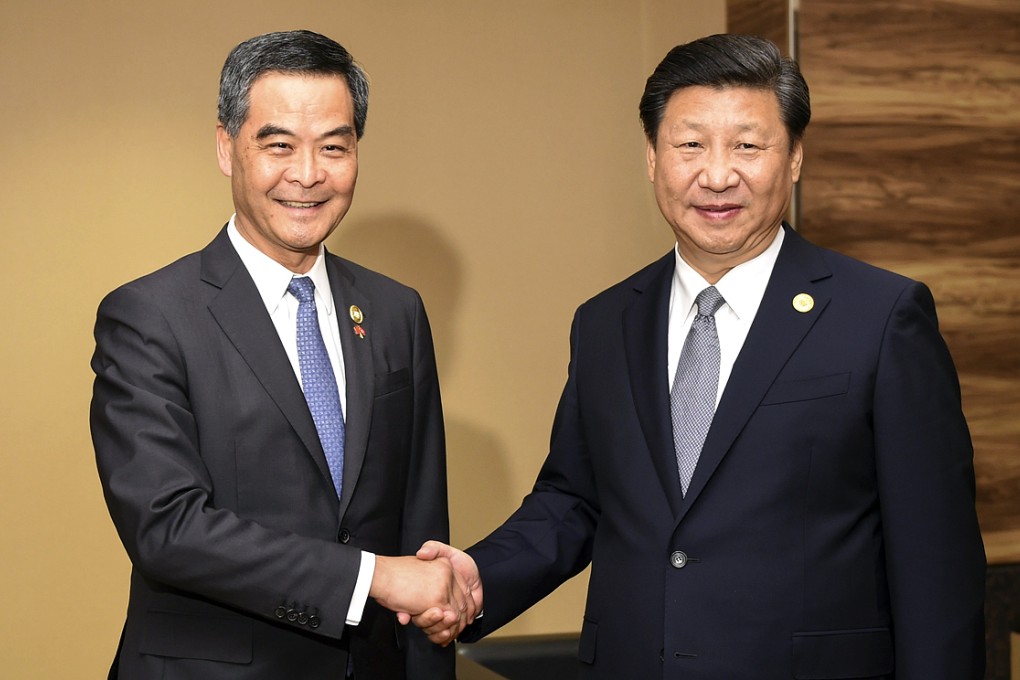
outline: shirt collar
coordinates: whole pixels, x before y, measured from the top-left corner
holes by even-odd
[[[783,241],[786,229],[780,227],[771,244],[758,256],[731,269],[714,285],[725,300],[724,306],[728,306],[738,319],[753,317],[759,306]],[[680,256],[678,244],[674,249],[676,266],[675,266],[673,287],[675,296],[673,301],[674,309],[684,314],[693,311],[696,296],[705,288],[711,285]]]
[[[318,294],[317,301],[330,316],[333,312],[333,301],[325,264],[324,246],[320,243],[318,255],[311,269],[306,274],[297,275],[268,256],[246,240],[238,231],[235,224],[236,214],[231,216],[226,230],[231,243],[251,276],[269,313],[274,314],[286,294],[291,280],[296,276],[306,276],[311,278]]]

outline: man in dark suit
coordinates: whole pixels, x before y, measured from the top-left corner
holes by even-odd
[[[549,453],[532,492],[504,525],[464,553],[435,542],[424,545],[419,557],[447,556],[463,574],[485,612],[461,637],[472,641],[502,626],[590,563],[592,567],[579,647],[581,677],[704,680],[815,678],[975,679],[983,677],[983,548],[975,514],[972,450],[954,366],[939,332],[932,296],[924,285],[812,245],[782,222],[801,168],[803,133],[810,117],[808,89],[796,66],[766,40],[720,34],[674,48],[648,79],[640,109],[647,140],[648,169],[659,207],[677,237],[676,250],[580,306],[574,318],[567,381],[556,414]],[[451,637],[424,616],[415,619],[440,643]]]
[[[232,50],[221,76],[217,146],[220,168],[230,177],[236,213],[208,247],[112,292],[99,307],[93,368],[96,374],[91,422],[99,471],[111,516],[133,564],[127,619],[110,678],[330,679],[454,678],[452,650],[435,647],[416,629],[399,627],[395,611],[416,615],[428,610],[458,626],[473,613],[448,561],[425,570],[412,553],[426,538],[448,535],[443,422],[432,341],[422,301],[414,290],[325,251],[323,242],[347,213],[354,191],[368,95],[366,76],[342,46],[319,34],[299,31],[258,36]]]

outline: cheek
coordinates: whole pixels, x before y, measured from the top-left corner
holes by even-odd
[[[789,181],[788,176],[780,174],[769,179],[761,178],[753,187],[759,195],[764,195],[777,204],[789,199],[792,189],[792,185]],[[784,168],[779,171],[783,173],[786,169]]]
[[[285,169],[269,159],[264,159],[254,165],[252,175],[252,182],[261,188],[267,189],[276,185],[280,182]]]
[[[682,165],[668,166],[664,171],[660,173],[656,181],[656,185],[664,190],[666,195],[675,201],[683,200],[689,192],[696,178],[689,169]]]
[[[262,157],[246,158],[240,163],[234,163],[235,175],[239,174],[249,192],[262,193],[270,189],[278,183],[282,170],[270,159]]]
[[[355,165],[351,167],[344,168],[332,173],[332,185],[337,192],[342,193],[352,193],[355,187],[358,175],[358,167]]]

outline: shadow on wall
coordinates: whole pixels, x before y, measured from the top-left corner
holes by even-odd
[[[434,226],[418,218],[408,215],[387,215],[361,219],[346,219],[326,243],[332,252],[391,277],[418,290],[425,302],[440,362],[455,360],[453,341],[453,323],[458,306],[463,277],[462,256]]]
[[[476,419],[457,411],[456,403],[460,402],[443,380],[461,360],[457,353],[455,331],[463,280],[463,254],[433,225],[413,215],[396,214],[346,220],[326,243],[332,252],[391,277],[418,290],[425,303],[434,338],[444,400],[451,523],[454,543],[473,542],[481,538],[506,518],[506,508],[515,507],[519,499],[511,497],[506,482],[509,472],[506,462],[507,451],[494,432]]]

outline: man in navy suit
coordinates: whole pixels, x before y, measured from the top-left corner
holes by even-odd
[[[676,250],[580,306],[574,318],[567,380],[554,420],[550,451],[532,492],[504,524],[465,553],[434,542],[424,545],[419,557],[447,556],[470,584],[484,614],[461,635],[469,642],[496,630],[591,563],[591,575],[579,644],[580,677],[705,680],[808,678],[895,678],[899,680],[959,680],[983,678],[984,552],[975,513],[973,456],[955,369],[938,329],[933,299],[925,285],[812,245],[783,222],[802,166],[802,136],[810,118],[808,88],[797,67],[765,39],[719,34],[673,48],[649,78],[639,109],[647,139],[648,172],[660,210],[676,235]],[[415,620],[442,644],[451,635],[424,616]]]
[[[236,213],[206,248],[112,292],[99,307],[93,368],[96,374],[91,422],[99,471],[110,513],[133,565],[126,623],[110,677],[125,679],[277,680],[281,678],[383,680],[454,678],[454,651],[433,646],[419,630],[400,626],[395,612],[418,614],[430,609],[454,626],[471,618],[470,602],[446,560],[425,571],[413,554],[425,539],[448,536],[443,422],[432,340],[422,301],[415,291],[326,251],[323,245],[350,207],[358,171],[358,143],[364,130],[368,91],[365,75],[344,47],[317,33],[295,31],[254,37],[233,49],[222,71],[216,140],[220,169],[230,178]]]

